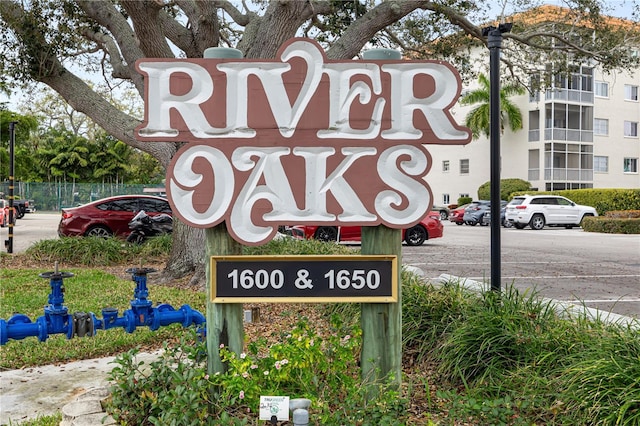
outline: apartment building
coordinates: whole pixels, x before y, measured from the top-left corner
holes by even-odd
[[[599,66],[592,64],[576,64],[571,75],[553,78],[551,86],[539,92],[510,98],[521,110],[523,117],[523,129],[513,132],[507,126],[501,137],[501,177],[527,179],[537,190],[555,190],[589,188],[640,188],[640,139],[639,135],[640,111],[640,71],[604,74]],[[431,145],[427,147],[432,156],[432,167],[426,179],[432,189],[434,205],[456,203],[459,196],[469,196],[476,199],[478,187],[490,179],[490,144],[488,138],[482,136],[465,146],[445,146]],[[488,76],[489,52],[485,49],[477,52],[479,69]],[[459,123],[464,123],[465,117],[474,106],[457,105],[452,112]]]

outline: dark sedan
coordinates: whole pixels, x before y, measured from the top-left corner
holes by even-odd
[[[143,210],[152,217],[161,213],[172,214],[171,208],[167,200],[161,197],[142,195],[121,195],[102,199],[76,207],[62,209],[62,217],[58,227],[58,236],[94,236],[106,238],[114,235],[125,237],[130,233],[128,224],[137,212]]]

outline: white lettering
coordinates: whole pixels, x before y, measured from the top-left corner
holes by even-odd
[[[382,91],[379,66],[373,64],[332,63],[325,65],[324,70],[330,80],[329,98],[329,129],[317,131],[317,136],[322,139],[331,138],[362,139],[373,139],[379,134],[382,122],[382,116],[385,103],[384,97],[376,100],[370,123],[367,129],[355,129],[351,126],[350,113],[353,102],[357,99],[362,104],[368,104],[372,98],[372,90],[370,86],[362,81],[351,82],[352,77],[358,75],[368,76],[373,86],[373,93],[379,95]]]
[[[306,209],[316,212],[321,217],[313,217],[318,221],[330,219],[332,220],[336,217],[326,212],[326,194],[330,191],[344,211],[338,217],[341,221],[350,222],[358,222],[375,221],[377,216],[368,212],[360,199],[343,176],[347,169],[358,159],[362,157],[376,154],[376,149],[367,147],[357,148],[359,147],[343,148],[341,151],[345,158],[327,178],[326,175],[326,158],[336,152],[332,147],[315,147],[307,148],[297,147],[293,149],[294,154],[305,158],[306,168],[306,194],[305,205]]]
[[[178,206],[180,213],[185,220],[197,226],[213,226],[221,221],[231,202],[234,191],[234,176],[232,168],[225,156],[220,150],[206,145],[195,145],[176,155],[178,156],[173,172],[173,178],[169,183],[169,196],[174,206]],[[193,172],[193,164],[197,158],[202,158],[210,164],[212,172],[215,176],[215,184],[211,203],[202,212],[198,212],[193,197],[195,190],[202,181],[202,175]]]
[[[239,77],[228,80],[228,90],[235,94],[237,99],[242,101],[235,104],[237,110],[233,114],[238,123],[246,127],[247,113],[246,107],[250,101],[248,97],[247,80],[249,75],[256,75],[261,82],[272,112],[279,130],[283,137],[292,137],[297,125],[311,98],[316,91],[322,76],[323,62],[323,55],[316,49],[305,49],[307,42],[295,42],[286,48],[281,57],[282,61],[287,61],[294,57],[299,57],[304,59],[306,63],[306,76],[300,87],[300,91],[293,105],[290,105],[283,79],[283,74],[292,69],[288,63],[258,62],[252,62],[253,67],[248,67],[246,62],[219,64],[218,69],[224,72],[230,72]],[[229,87],[230,84],[236,84],[236,87]]]
[[[199,105],[211,97],[214,87],[213,79],[206,69],[196,64],[187,62],[180,62],[178,66],[175,62],[149,62],[140,64],[139,68],[147,73],[148,97],[146,105],[147,109],[147,125],[139,131],[140,136],[147,137],[177,137],[179,133],[177,129],[172,128],[170,122],[170,112],[173,107],[180,113],[190,131],[197,137],[205,137],[220,130],[210,127]],[[173,95],[170,91],[170,81],[174,73],[186,73],[190,78],[192,86],[190,91],[183,95]]]
[[[463,140],[468,139],[470,133],[466,130],[461,130],[454,127],[451,119],[445,114],[444,110],[450,107],[457,98],[458,88],[456,84],[448,84],[444,82],[456,81],[456,77],[451,69],[443,65],[434,63],[394,63],[382,65],[382,70],[390,74],[392,79],[391,106],[391,128],[382,132],[381,136],[386,139],[401,140],[411,140],[420,139],[423,135],[422,131],[414,127],[413,118],[414,111],[421,111],[424,115],[435,135],[441,140]],[[434,93],[423,99],[414,97],[414,78],[421,74],[432,76],[436,82]]]
[[[377,172],[382,180],[397,191],[389,190],[381,191],[377,196],[375,202],[375,208],[380,217],[389,224],[398,225],[412,223],[425,216],[430,200],[430,194],[425,182],[421,179],[417,180],[408,176],[421,176],[428,169],[428,160],[426,155],[417,147],[410,145],[400,145],[385,150],[380,156],[377,163]],[[399,206],[402,202],[402,194],[411,194],[411,197],[407,197],[408,205],[404,210],[398,210],[394,206]],[[402,156],[409,156],[409,160],[400,160],[399,165],[402,170],[389,165],[396,165]]]
[[[300,212],[297,208],[290,184],[279,158],[290,153],[290,148],[282,147],[261,148],[249,147],[235,149],[232,155],[232,163],[239,171],[246,171],[253,170],[240,192],[232,209],[230,221],[236,234],[246,241],[260,242],[277,232],[274,227],[261,227],[254,224],[251,217],[253,207],[259,200],[266,200],[271,204],[272,210],[261,218],[270,221],[300,216]],[[265,185],[259,185],[260,177],[264,177]],[[258,157],[258,162],[254,161],[251,157]]]

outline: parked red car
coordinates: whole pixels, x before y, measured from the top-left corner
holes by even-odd
[[[361,239],[361,226],[340,226],[342,227],[315,225],[297,225],[287,228],[295,236],[300,238],[315,239],[325,241],[354,242],[359,242]],[[411,246],[418,246],[423,244],[426,240],[436,238],[442,237],[443,233],[443,225],[441,222],[439,212],[431,211],[421,222],[412,227],[402,231],[402,240]]]
[[[138,211],[143,210],[151,217],[161,213],[172,215],[172,211],[168,202],[165,198],[145,195],[124,195],[106,198],[76,207],[62,209],[62,217],[58,227],[58,236],[94,236],[106,238],[114,235],[126,237],[131,231],[127,225]]]
[[[449,221],[458,224],[456,225],[461,225],[465,224],[463,219],[465,210],[471,203],[470,203],[463,205],[454,209],[450,211],[449,220]]]
[[[10,212],[9,201],[4,199],[0,199],[0,227],[7,227],[9,224],[10,217]],[[15,225],[17,217],[15,208],[14,206],[13,222]]]

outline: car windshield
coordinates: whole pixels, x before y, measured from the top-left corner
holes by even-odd
[[[519,205],[523,203],[524,199],[523,197],[515,197],[507,204],[510,205]]]

